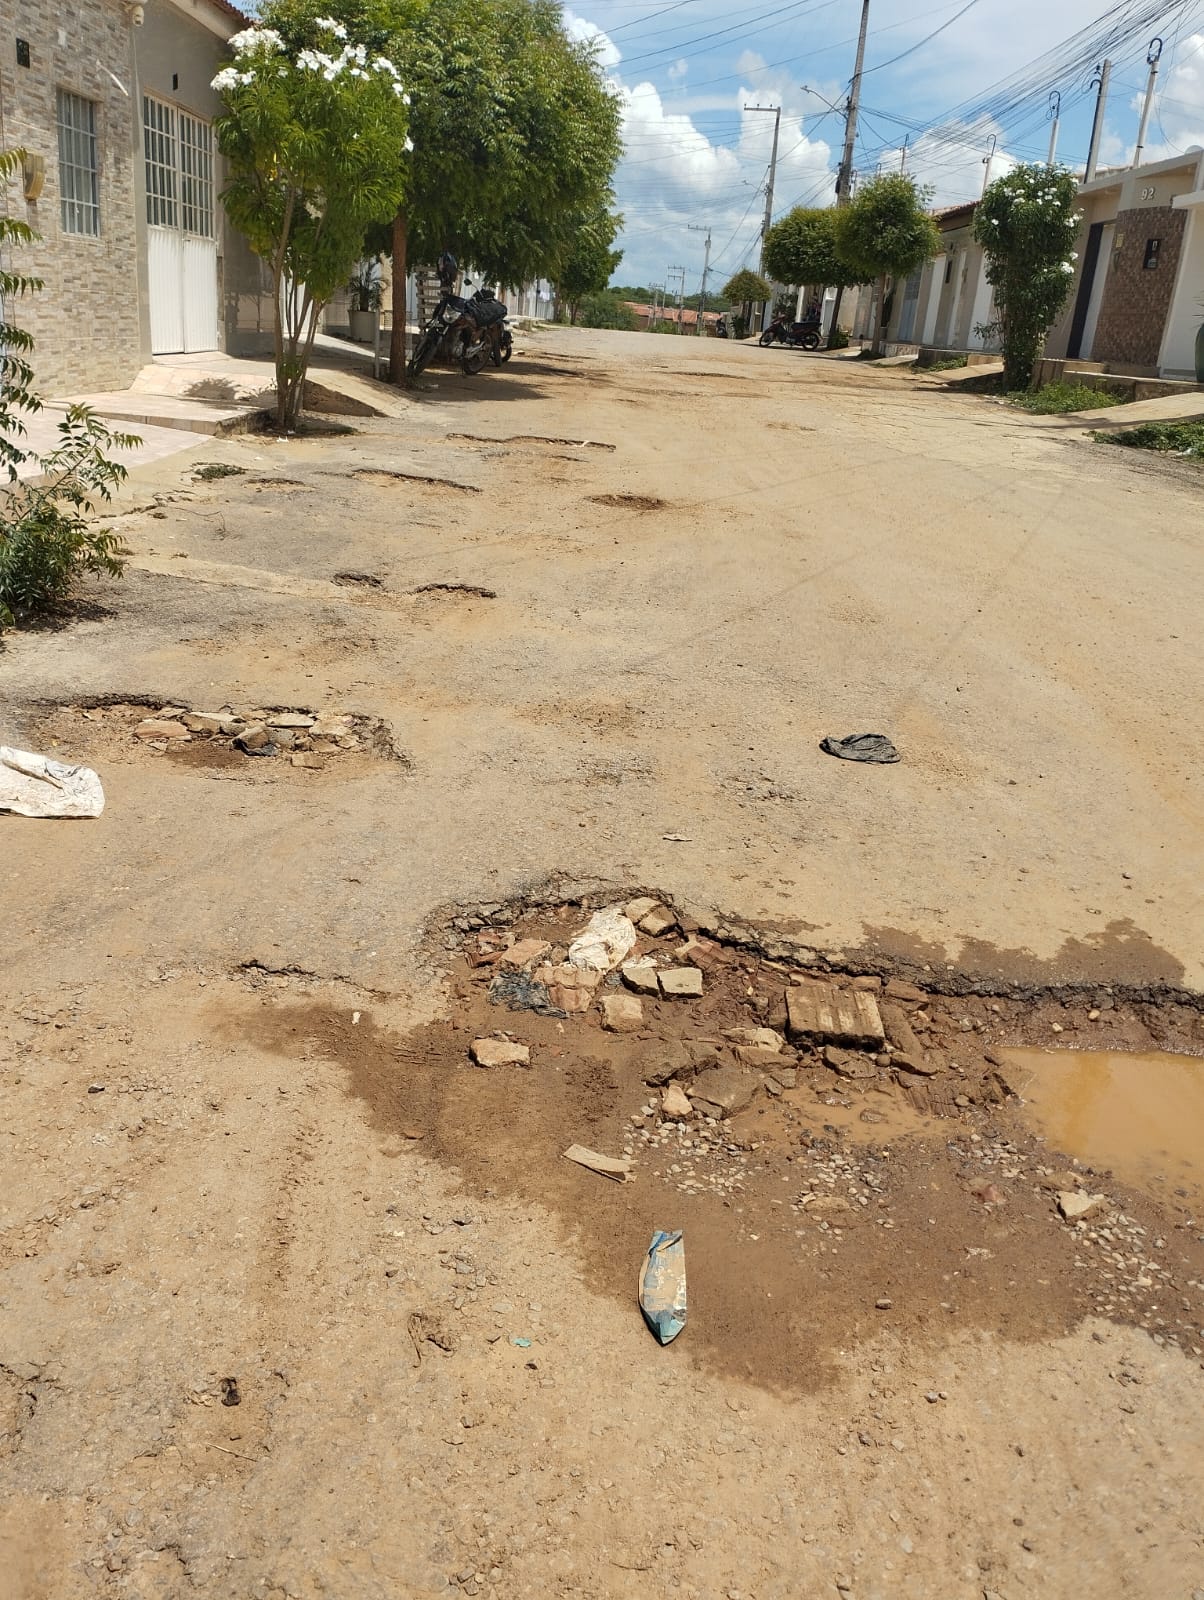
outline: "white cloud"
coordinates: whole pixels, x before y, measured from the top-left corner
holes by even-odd
[[[683,58],[675,62],[668,70],[667,76],[675,82],[683,80],[686,76],[689,70],[689,63]]]

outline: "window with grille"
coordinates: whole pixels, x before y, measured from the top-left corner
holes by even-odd
[[[212,131],[208,124],[182,111],[179,115],[179,144],[183,231],[206,238],[213,238],[213,168]]]
[[[98,174],[98,154],[94,102],[60,89],[57,93],[56,112],[59,154],[61,221],[64,232],[95,236],[100,232]]]
[[[144,151],[145,157],[147,221],[150,226],[175,227],[179,226],[177,185],[176,114],[173,107],[149,97],[144,97]]]

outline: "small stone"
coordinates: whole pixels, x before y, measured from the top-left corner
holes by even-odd
[[[485,1068],[501,1067],[515,1065],[528,1066],[530,1062],[530,1047],[507,1040],[484,1038],[474,1040],[471,1046],[471,1056],[478,1066]]]
[[[775,1077],[768,1075],[763,1078],[764,1086],[767,1092],[775,1098],[781,1095],[782,1091],[782,1085]]]
[[[679,967],[660,971],[658,975],[661,992],[665,997],[694,998],[702,997],[703,989],[703,975],[700,969],[693,967]]]
[[[886,1052],[881,1052],[875,1058],[875,1064],[881,1069],[890,1068],[892,1059],[890,1054]]]
[[[609,1032],[635,1032],[644,1025],[642,1001],[632,994],[612,993],[604,996],[600,1003],[602,1027]]]
[[[735,1045],[778,1052],[783,1049],[785,1042],[781,1034],[769,1027],[740,1027],[725,1030],[723,1037]]]
[[[1092,1214],[1107,1202],[1107,1197],[1103,1195],[1093,1195],[1077,1190],[1062,1190],[1057,1195],[1057,1206],[1064,1219],[1071,1221],[1080,1220]]]
[[[277,729],[308,729],[313,727],[317,719],[312,715],[303,713],[281,712],[270,715],[266,720],[269,727]]]
[[[970,1107],[972,1103],[970,1099],[965,1095],[957,1095],[954,1099],[954,1105],[960,1109],[966,1109]]]
[[[653,937],[660,937],[673,929],[677,926],[677,918],[664,907],[659,907],[641,919],[638,925],[641,930]]]
[[[902,1053],[892,1055],[891,1062],[893,1067],[914,1075],[928,1077],[936,1075],[939,1071],[939,1067],[921,1056]]]
[[[190,740],[191,734],[181,721],[154,719],[147,719],[138,724],[134,731],[136,737],[146,741],[163,740]]]
[[[793,1067],[786,1068],[779,1066],[774,1068],[774,1076],[784,1089],[794,1089],[797,1085],[798,1077],[797,1070]]]
[[[657,1047],[657,1051],[643,1066],[643,1081],[651,1087],[659,1087],[666,1084],[683,1072],[690,1070],[695,1064],[691,1055],[685,1044],[679,1040],[674,1040]]]
[[[675,1082],[670,1082],[662,1092],[661,1107],[661,1114],[669,1120],[678,1122],[689,1120],[693,1115],[693,1106],[681,1086]]]
[[[655,910],[661,909],[661,903],[652,897],[645,896],[635,899],[624,907],[624,914],[633,924],[638,924]]]
[[[320,770],[326,765],[322,756],[309,752],[295,753],[290,756],[290,763],[295,767],[311,770]]]
[[[876,1076],[877,1069],[874,1059],[865,1055],[852,1051],[839,1049],[831,1045],[824,1047],[823,1056],[826,1065],[842,1076],[852,1079],[863,1079]]]
[[[1051,1023],[1051,1031],[1058,1034],[1064,1032],[1062,1025],[1056,1022]]]
[[[737,1062],[748,1069],[769,1072],[780,1077],[780,1069],[785,1062],[779,1051],[741,1046],[737,1046],[734,1052]]]
[[[1099,1010],[1093,1008],[1088,1014],[1088,1021],[1093,1022],[1099,1020],[1101,1014]]]
[[[879,1310],[892,1310],[893,1302],[890,1297],[882,1296],[877,1299],[875,1303],[875,1308]]]
[[[272,741],[263,723],[247,725],[239,735],[237,739],[238,746],[246,751],[251,751],[265,747]]]
[[[649,962],[633,962],[624,964],[621,970],[622,982],[635,993],[656,996],[659,991],[657,969]]]
[[[859,975],[852,980],[852,988],[857,991],[868,992],[874,992],[882,989],[882,979],[874,975]]]

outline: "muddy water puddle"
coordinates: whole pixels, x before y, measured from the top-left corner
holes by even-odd
[[[1051,1144],[1093,1166],[1111,1168],[1122,1181],[1159,1194],[1185,1189],[1194,1193],[1204,1190],[1204,1059],[1167,1053],[1136,1053],[1015,1049],[1005,1052],[1011,1062],[1030,1074],[1023,1090],[1028,1117]]]

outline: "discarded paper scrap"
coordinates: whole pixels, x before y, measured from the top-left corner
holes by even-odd
[[[618,1181],[627,1181],[631,1168],[631,1160],[611,1158],[576,1144],[564,1151],[565,1157],[593,1171]]]
[[[672,1231],[658,1230],[653,1236],[640,1274],[638,1294],[640,1307],[649,1326],[662,1345],[670,1343],[684,1328],[687,1317],[686,1275],[683,1234],[680,1230]]]
[[[100,816],[104,807],[104,793],[97,774],[86,767],[60,763],[45,756],[0,745],[0,812],[6,811],[33,818],[75,818]]]

